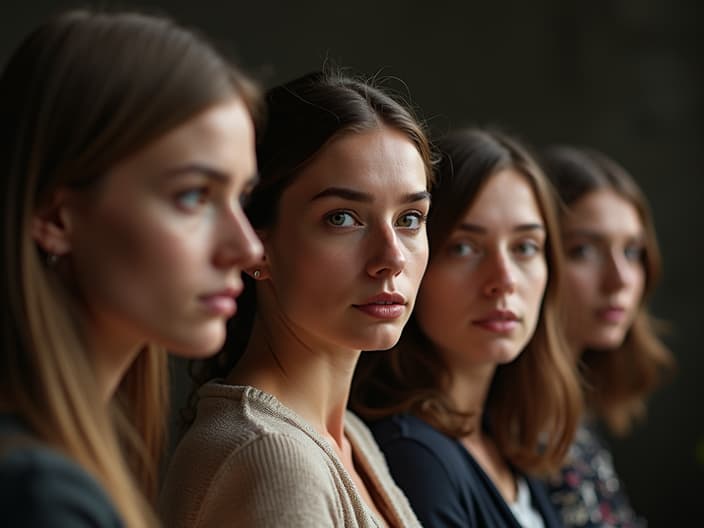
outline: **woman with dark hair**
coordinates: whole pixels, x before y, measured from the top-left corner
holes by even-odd
[[[260,258],[262,248],[237,201],[253,186],[256,165],[251,114],[257,95],[250,82],[199,36],[166,19],[127,12],[113,13],[70,11],[54,17],[30,34],[10,59],[0,78],[0,145],[2,232],[2,351],[0,355],[0,517],[3,526],[62,527],[142,527],[158,525],[149,503],[155,498],[158,461],[163,441],[167,391],[166,348],[183,357],[204,357],[217,351],[225,339],[225,322],[235,309],[235,298],[242,288],[239,272]]]
[[[365,354],[356,374],[351,398],[352,408],[367,420],[395,478],[424,527],[525,527],[560,526],[543,485],[530,476],[559,468],[574,434],[581,407],[580,391],[573,367],[566,356],[557,313],[558,286],[562,259],[555,212],[548,182],[535,161],[515,139],[495,131],[468,128],[449,135],[437,143],[442,155],[428,228],[431,256],[414,312],[397,345],[389,353]]]
[[[604,446],[596,427],[597,420],[603,420],[614,434],[626,434],[634,421],[643,414],[647,397],[659,383],[664,369],[673,365],[671,354],[658,336],[656,323],[648,312],[647,301],[661,275],[661,261],[652,218],[646,199],[631,176],[613,160],[594,150],[563,146],[549,149],[544,159],[547,172],[556,189],[562,204],[561,224],[566,255],[565,290],[566,333],[573,359],[578,366],[582,376],[587,413],[570,452],[569,462],[562,469],[559,477],[551,480],[551,496],[567,526],[589,527],[602,526],[639,526],[645,523],[636,517],[615,472],[610,454]]]
[[[429,187],[432,172],[430,150],[424,133],[409,111],[380,89],[339,73],[314,73],[270,90],[267,96],[269,122],[258,144],[260,179],[246,210],[264,245],[264,258],[247,272],[253,284],[228,333],[233,339],[214,360],[198,365],[197,378],[201,383],[195,418],[172,457],[162,498],[162,508],[168,527],[216,527],[235,525],[258,527],[328,527],[419,526],[407,502],[392,481],[382,456],[365,426],[346,408],[352,375],[362,349],[386,349],[395,344],[411,312],[428,256],[425,220],[429,207]]]

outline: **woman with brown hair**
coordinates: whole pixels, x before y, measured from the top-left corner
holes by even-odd
[[[673,364],[671,354],[658,335],[656,323],[648,312],[647,302],[661,275],[661,261],[652,218],[647,201],[631,176],[620,165],[595,150],[563,146],[549,149],[544,159],[547,172],[560,198],[562,237],[566,256],[565,277],[565,308],[566,332],[572,356],[582,375],[587,414],[570,451],[570,458],[558,477],[551,480],[551,496],[566,526],[640,526],[644,521],[636,517],[615,472],[610,454],[603,444],[596,427],[598,421],[603,420],[613,434],[626,434],[635,420],[643,415],[647,398],[661,380],[663,370]]]
[[[367,353],[358,368],[352,395],[352,407],[367,420],[397,482],[406,495],[424,527],[538,527],[560,526],[542,485],[530,476],[558,468],[569,446],[578,421],[581,399],[574,370],[566,357],[557,314],[559,276],[562,259],[554,207],[547,180],[534,160],[516,140],[496,131],[469,129],[453,133],[438,142],[442,157],[428,225],[431,255],[412,318],[397,345],[389,352]]]
[[[218,527],[226,526],[314,528],[332,527],[419,526],[407,502],[392,481],[379,450],[362,422],[346,409],[352,375],[362,348],[387,348],[395,344],[409,316],[427,260],[426,220],[432,171],[429,146],[421,127],[409,111],[380,88],[338,72],[316,72],[269,90],[266,97],[269,120],[258,144],[260,179],[246,210],[264,245],[264,259],[247,270],[249,286],[227,336],[232,338],[218,357],[199,366],[196,415],[171,460],[162,497],[162,509],[169,527]]]
[[[150,505],[156,492],[157,466],[164,436],[168,385],[165,348],[185,357],[203,357],[214,353],[225,340],[225,320],[233,314],[242,285],[239,272],[260,258],[261,247],[239,204],[256,178],[252,113],[257,95],[250,82],[200,37],[164,18],[125,12],[70,11],[52,18],[29,35],[9,61],[0,78],[0,145],[2,232],[2,351],[0,355],[0,516],[3,526],[141,527],[158,525]]]

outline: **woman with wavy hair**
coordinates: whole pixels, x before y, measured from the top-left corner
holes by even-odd
[[[389,352],[367,353],[358,367],[352,393],[352,406],[368,423],[387,460],[393,477],[407,496],[423,527],[535,527],[560,525],[542,484],[531,477],[559,468],[572,439],[581,407],[579,384],[565,350],[557,313],[558,291],[562,256],[554,206],[548,183],[539,166],[517,140],[496,131],[465,128],[438,141],[441,158],[437,184],[432,188],[433,204],[428,223],[431,255],[412,318],[397,345]]]
[[[604,154],[590,149],[557,145],[547,150],[544,160],[547,172],[560,198],[564,250],[566,254],[565,297],[566,332],[572,356],[582,375],[587,412],[570,452],[569,460],[558,477],[551,480],[551,496],[566,526],[586,527],[601,526],[640,526],[645,522],[635,515],[613,467],[612,458],[595,426],[600,419],[616,435],[627,433],[635,420],[643,415],[648,397],[661,380],[663,371],[673,364],[671,354],[658,335],[658,324],[648,312],[647,302],[661,275],[661,261],[652,218],[646,198],[626,170]]]
[[[2,351],[0,355],[0,516],[3,526],[139,527],[158,525],[150,505],[156,493],[157,468],[165,430],[168,385],[165,349],[189,358],[212,355],[225,341],[225,320],[233,314],[241,287],[240,271],[258,259],[262,249],[238,202],[255,182],[256,166],[252,117],[257,95],[250,82],[199,36],[164,18],[128,12],[106,13],[81,10],[58,14],[30,34],[10,59],[0,78],[0,145],[2,232]]]

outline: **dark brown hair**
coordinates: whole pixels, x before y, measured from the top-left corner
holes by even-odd
[[[515,361],[497,368],[487,400],[485,413],[492,437],[505,459],[525,471],[547,471],[559,466],[570,444],[578,422],[581,405],[579,385],[573,367],[567,357],[557,313],[557,305],[562,257],[556,215],[548,182],[534,159],[518,141],[505,134],[492,130],[466,129],[452,133],[436,143],[442,155],[437,184],[432,188],[433,202],[428,222],[428,230],[432,260],[443,247],[467,209],[471,207],[483,186],[499,171],[510,168],[522,174],[531,186],[542,214],[547,233],[546,254],[549,276],[536,331],[524,350]],[[359,363],[353,385],[351,404],[355,411],[370,420],[402,412],[410,412],[421,417],[443,433],[457,438],[472,433],[467,424],[471,415],[457,411],[444,390],[450,372],[413,316],[396,346],[387,352],[365,353]]]
[[[314,72],[270,90],[266,95],[267,115],[268,119],[263,133],[258,140],[257,155],[260,179],[245,210],[255,230],[275,225],[281,195],[313,158],[332,140],[344,134],[351,134],[385,126],[403,133],[416,147],[425,165],[428,185],[433,182],[433,157],[431,148],[422,126],[407,107],[379,86],[332,69]],[[191,376],[196,387],[213,378],[225,376],[233,367],[243,353],[249,339],[256,310],[255,282],[245,274],[245,290],[238,300],[238,313],[229,323],[227,340],[220,354],[204,361],[190,362]],[[182,416],[187,423],[192,419],[195,399],[192,395],[190,408]]]
[[[600,189],[610,189],[633,205],[638,212],[643,226],[645,250],[641,262],[645,272],[645,285],[643,298],[633,324],[621,346],[610,352],[591,350],[581,351],[579,367],[584,379],[585,397],[588,406],[604,419],[614,433],[625,433],[630,429],[633,420],[644,413],[646,398],[661,381],[664,370],[675,365],[671,353],[659,337],[658,331],[665,326],[648,313],[647,302],[661,277],[661,258],[651,212],[646,198],[630,174],[621,166],[603,154],[591,149],[566,146],[556,146],[548,149],[544,156],[546,171],[558,194],[565,212],[585,195]]]

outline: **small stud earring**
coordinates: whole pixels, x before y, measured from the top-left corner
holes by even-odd
[[[259,279],[261,275],[261,271],[258,269],[257,269],[253,272],[253,276],[255,279]]]
[[[53,253],[49,253],[47,256],[47,263],[50,267],[54,267],[58,262],[59,258],[59,256]]]

